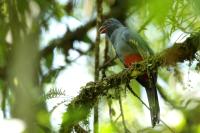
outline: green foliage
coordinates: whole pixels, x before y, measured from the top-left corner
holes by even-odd
[[[18,10],[20,14],[24,14],[25,12],[26,10],[27,12],[27,6],[29,5],[29,1],[27,0],[16,0]]]
[[[7,49],[5,44],[1,44],[0,47],[0,67],[5,67],[7,63],[7,59],[6,61],[7,55]]]
[[[50,69],[48,73],[44,75],[42,75],[42,81],[41,82],[42,84],[47,83],[54,83],[56,79],[60,72],[61,71],[66,67],[60,67],[56,69]]]
[[[49,119],[49,114],[48,113],[44,111],[40,111],[37,115],[36,118],[37,116],[38,123],[42,126],[46,128],[50,128],[48,126],[50,120]]]
[[[49,54],[46,58],[45,62],[45,66],[49,69],[52,67],[53,59],[53,54]]]
[[[111,123],[105,123],[103,124],[102,124],[100,128],[100,132],[98,133],[111,133],[118,132],[113,126]]]
[[[1,108],[5,113],[11,113],[13,109],[20,110],[20,108],[14,108],[16,105],[17,98],[21,98],[22,94],[29,94],[32,96],[22,100],[26,103],[28,98],[37,97],[30,102],[37,106],[36,102],[38,97],[34,92],[38,87],[38,92],[43,95],[45,84],[54,84],[61,71],[71,66],[68,64],[77,63],[76,60],[66,60],[67,67],[63,67],[53,68],[55,54],[54,50],[58,48],[62,51],[62,55],[67,59],[71,56],[69,50],[75,50],[79,53],[80,57],[87,56],[88,60],[88,69],[93,73],[93,63],[95,34],[90,34],[95,28],[96,5],[90,8],[95,8],[90,11],[86,8],[91,5],[86,5],[84,0],[68,0],[66,4],[62,4],[57,0],[0,0],[0,91],[2,98]],[[161,51],[171,45],[171,40],[172,36],[177,35],[176,32],[180,32],[191,34],[199,32],[200,26],[199,13],[200,15],[200,1],[198,0],[110,0],[106,0],[103,4],[104,18],[111,17],[115,17],[122,21],[130,23],[130,28],[135,27],[153,48],[157,52]],[[199,111],[199,102],[187,99],[188,95],[192,97],[194,94],[184,91],[193,90],[185,85],[186,81],[184,75],[190,71],[186,66],[179,65],[170,71],[169,68],[159,69],[159,82],[161,82],[163,89],[159,92],[165,94],[160,96],[167,102],[162,109],[166,115],[173,109],[178,110],[184,117],[175,128],[177,132],[197,132],[200,130],[199,126],[200,121],[197,118]],[[146,129],[148,119],[142,117],[145,111],[143,105],[133,96],[126,92],[123,86],[121,91],[119,92],[123,94],[122,100],[127,126],[132,131],[137,131],[143,129],[144,132],[168,132],[165,126],[160,126],[159,129]],[[20,70],[16,69],[15,71],[20,73],[26,81],[28,76],[26,66],[28,61],[33,62],[35,58],[38,58],[33,68],[35,70],[30,82],[35,85],[33,88],[25,87],[23,93],[19,93],[19,97],[15,97],[17,91],[24,87],[19,79],[17,84],[14,83],[18,77],[10,75],[13,61],[11,58],[15,53],[13,51],[20,49],[19,45],[26,43],[25,47],[21,52],[28,53],[26,57],[20,57],[23,59],[28,59],[16,63],[16,66],[24,66],[24,69]],[[105,114],[110,112],[113,122],[109,122],[110,118],[100,123],[100,132],[123,132],[121,116],[117,119],[120,113],[118,102],[118,92],[109,91],[106,95],[109,106],[108,110],[105,109]],[[26,50],[27,46],[32,46],[36,47],[41,40],[37,40],[41,35],[41,29],[49,30],[52,18],[60,23],[65,18],[70,21],[65,22],[67,31],[64,35],[59,38],[49,42],[45,45],[43,49],[38,49],[36,57],[30,58],[34,49]],[[45,110],[41,110],[36,114],[28,111],[23,114],[29,113],[33,115],[41,126],[49,129],[49,114]],[[64,114],[63,122],[68,121],[68,126],[73,119],[77,120],[89,111],[86,109],[73,111]],[[115,63],[110,63],[115,66],[106,68],[106,77],[115,74],[122,70],[123,66],[118,59]],[[61,89],[53,88],[45,95],[46,100],[62,96],[66,96],[65,91]],[[142,87],[132,80],[131,85],[135,92],[141,97],[143,94]],[[188,66],[196,73],[200,71],[200,61],[199,54],[196,55],[196,65]],[[74,23],[71,23],[72,19],[81,22],[78,32],[67,30],[78,26]],[[83,50],[83,44],[75,48],[75,41],[89,45],[89,50]],[[39,13],[35,18],[31,15],[35,10],[29,9],[33,6],[38,7]],[[94,105],[96,98],[89,101],[83,101],[83,107],[88,102],[90,106]],[[57,103],[50,112],[54,111],[57,107],[66,102],[66,100]],[[187,109],[189,104],[197,104],[191,109]],[[36,107],[44,109],[45,102]],[[94,0],[86,0],[90,4],[95,4]],[[107,108],[107,104],[101,103],[102,108]],[[104,56],[101,56],[100,63],[102,66]],[[105,118],[103,111],[100,117]],[[104,55],[104,49],[100,54]],[[90,92],[84,92],[89,96]],[[187,105],[183,104],[183,101],[186,101]],[[11,110],[6,112],[7,108]],[[11,98],[12,102],[8,102]],[[26,105],[24,103],[18,105]],[[185,105],[185,109],[181,107]],[[8,5],[13,2],[13,5]],[[89,16],[86,14],[92,14]],[[73,106],[73,103],[69,105]]]
[[[198,0],[192,0],[191,3],[192,7],[195,7],[193,8],[195,12],[199,15],[200,13],[200,1]]]

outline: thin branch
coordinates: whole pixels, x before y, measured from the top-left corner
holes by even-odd
[[[96,28],[97,35],[96,37],[95,52],[95,79],[93,80],[98,81],[99,79],[99,63],[100,57],[99,59],[100,49],[99,45],[100,43],[100,32],[99,34],[98,30],[100,27],[102,20],[102,0],[96,0],[97,12],[96,26],[97,30]],[[98,133],[99,131],[99,112],[98,107],[99,103],[98,105],[98,101],[97,99],[96,105],[94,107],[94,121],[93,125],[94,129],[94,133]]]
[[[122,115],[120,112],[119,116],[113,121],[116,123]]]
[[[77,133],[90,133],[84,129],[79,125],[76,125],[75,124],[74,129],[76,132]]]
[[[113,114],[112,103],[112,99],[107,97],[107,102],[109,110],[109,112],[110,122],[113,123],[113,116],[112,118]]]
[[[52,112],[59,107],[61,105],[67,102],[69,100],[64,100],[60,102],[55,105],[50,111],[50,113],[54,113]]]
[[[74,31],[73,32],[69,31],[68,30],[62,38],[60,38],[56,39],[50,42],[47,47],[46,47],[42,50],[40,54],[43,58],[47,56],[53,52],[54,48],[58,47],[66,49],[65,50],[66,53],[69,49],[73,48],[73,42],[76,40],[82,40],[86,32],[92,28],[94,25],[95,27],[96,20],[92,20],[90,21],[86,24],[83,26],[81,26]]]
[[[125,133],[130,133],[130,132],[127,127],[125,121],[124,112],[123,111],[122,102],[121,95],[118,89],[116,90],[118,90],[119,98],[120,112],[121,110],[122,121],[124,128]]]
[[[157,84],[156,87],[159,93],[164,100],[166,102],[170,104],[173,108],[179,109],[183,109],[186,108],[179,105],[176,104],[175,101],[174,101],[168,97],[161,86]]]
[[[138,31],[139,34],[143,29],[144,31],[145,27],[149,24],[149,21],[150,23],[153,18],[153,15],[149,17],[140,28]]]
[[[146,103],[133,91],[129,84],[127,84],[127,87],[130,92],[144,105],[149,111],[150,109]],[[160,121],[173,133],[175,133],[175,131],[170,127],[160,118]]]
[[[105,62],[104,63],[103,65],[99,67],[100,71],[102,69],[108,68],[106,67],[111,66],[114,60],[117,59],[117,56],[114,57],[110,59]]]
[[[107,37],[105,40],[105,45],[104,54],[104,58],[103,65],[99,67],[99,70],[103,69],[102,70],[102,78],[105,78],[106,77],[106,73],[105,73],[108,66],[106,64],[106,66],[104,65],[108,62],[109,56],[108,55],[109,47],[109,43]],[[109,63],[110,63],[110,62],[109,61]],[[103,66],[104,66],[104,67],[103,68]]]

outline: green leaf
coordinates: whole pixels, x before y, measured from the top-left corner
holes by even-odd
[[[54,8],[54,13],[56,20],[60,21],[61,19],[64,15],[65,14],[63,8],[64,10],[64,6],[57,3],[56,3],[53,8]]]
[[[62,70],[66,67],[59,67],[61,68],[51,70],[45,75],[43,77],[43,83],[49,83],[56,79],[56,78],[61,70]]]
[[[47,68],[51,68],[53,63],[53,54],[50,54],[46,57],[45,64]]]

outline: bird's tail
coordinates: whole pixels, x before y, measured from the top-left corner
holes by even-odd
[[[159,123],[160,119],[160,109],[158,100],[158,96],[156,88],[156,82],[149,83],[151,82],[148,80],[151,80],[146,77],[148,77],[147,74],[144,75],[137,78],[137,81],[144,86],[146,91],[149,104],[151,117],[152,126],[154,127],[155,125]],[[151,79],[154,80],[156,80],[156,76],[155,79]]]
[[[150,88],[145,88],[146,90],[147,95],[150,109],[151,119],[152,124],[153,128],[156,124],[158,124],[160,120],[160,111],[157,92],[156,89],[156,87],[152,87]],[[153,86],[155,86],[154,84]]]

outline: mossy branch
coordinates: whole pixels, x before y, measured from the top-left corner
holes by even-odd
[[[107,94],[108,90],[118,88],[117,85],[118,86],[125,83],[129,80],[133,79],[141,75],[146,71],[151,71],[155,70],[159,67],[173,66],[174,65],[179,62],[183,62],[186,60],[191,60],[195,58],[195,54],[200,48],[200,33],[198,33],[188,38],[182,43],[178,43],[174,44],[171,48],[168,48],[162,52],[146,59],[146,60],[134,64],[129,68],[119,73],[95,82],[90,82],[85,85],[87,86],[82,87],[81,90],[80,94],[72,100],[63,116],[63,120],[61,126],[60,133],[69,133],[77,123],[85,119],[88,115],[90,111],[94,106],[98,98]]]

